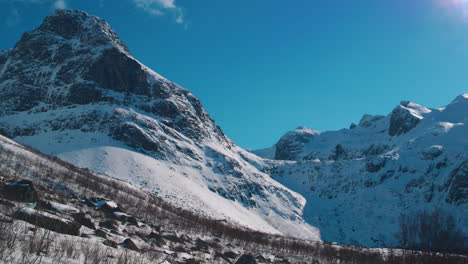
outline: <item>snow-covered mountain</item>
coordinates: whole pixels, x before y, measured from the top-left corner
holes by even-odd
[[[272,148],[249,152],[239,147],[226,137],[193,94],[146,67],[133,57],[126,46],[105,21],[80,11],[58,10],[46,18],[38,28],[25,34],[13,49],[0,51],[0,134],[99,173],[125,180],[174,204],[214,218],[240,224],[257,230],[307,238],[370,246],[395,246],[399,213],[410,214],[421,210],[441,207],[453,214],[459,227],[468,233],[468,128],[468,95],[461,95],[444,108],[429,109],[411,102],[403,102],[387,116],[364,116],[359,124],[339,131],[321,132],[301,127],[286,134]]]
[[[468,94],[462,94],[445,107],[434,109],[430,109],[412,102],[402,102],[387,116],[364,115],[358,125],[352,124],[350,128],[337,131],[320,132],[304,127],[300,127],[285,134],[273,147],[252,152],[264,157],[265,170],[275,179],[289,188],[302,194],[308,200],[304,210],[305,220],[312,225],[319,228],[324,240],[371,246],[394,246],[398,244],[395,235],[398,229],[398,219],[401,213],[410,215],[418,211],[426,210],[430,211],[437,207],[444,209],[455,217],[457,225],[468,233]]]
[[[263,231],[319,239],[318,231],[303,221],[302,214],[306,202],[303,197],[281,185],[249,162],[259,158],[240,148],[227,138],[203,108],[199,100],[187,90],[173,83],[146,67],[133,57],[126,46],[105,21],[81,11],[67,10],[58,10],[45,19],[38,29],[25,33],[13,49],[0,52],[0,133],[49,154],[56,155],[81,167],[89,168],[99,173],[126,180],[165,199],[178,206],[188,208],[196,212]]]

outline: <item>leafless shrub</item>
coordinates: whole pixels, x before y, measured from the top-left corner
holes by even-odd
[[[101,246],[95,243],[88,243],[84,242],[82,243],[81,244],[81,251],[83,255],[84,263],[95,264],[103,264],[110,263],[109,260],[109,249]]]
[[[57,239],[54,245],[55,258],[58,259],[62,258],[71,259],[78,259],[80,254],[80,253],[76,248],[75,242],[71,239],[67,238],[63,239]]]
[[[408,215],[402,214],[399,221],[400,229],[398,236],[402,248],[413,250],[417,250],[450,253],[467,253],[466,248],[468,246],[468,242],[462,231],[457,227],[453,216],[439,208],[436,208],[432,211],[424,211],[418,212],[413,215]]]

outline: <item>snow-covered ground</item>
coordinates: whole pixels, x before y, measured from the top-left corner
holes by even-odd
[[[283,155],[291,160],[264,160],[266,167],[270,166],[271,176],[287,187],[302,194],[307,201],[304,213],[306,221],[321,230],[323,240],[370,246],[394,246],[398,244],[396,234],[399,229],[399,214],[410,214],[423,210],[430,211],[438,207],[453,215],[456,219],[458,226],[468,234],[468,201],[465,187],[468,177],[466,167],[468,160],[468,94],[462,94],[445,107],[430,109],[411,102],[402,102],[389,116],[375,116],[365,115],[358,125],[349,129],[319,133],[310,129],[302,128],[287,133],[272,149],[276,151],[276,157]],[[394,130],[402,129],[403,133],[396,135],[389,135],[393,123]],[[263,150],[254,152],[261,156]]]
[[[219,219],[236,223],[262,231],[297,236],[315,240],[320,240],[319,231],[301,218],[306,201],[302,196],[286,188],[245,160],[249,157],[258,158],[237,146],[223,134],[203,108],[197,98],[187,90],[171,82],[140,63],[132,55],[106,22],[80,11],[60,10],[45,19],[39,28],[28,33],[9,54],[0,74],[0,128],[2,132],[20,142],[99,173],[126,180],[179,206]],[[64,21],[72,21],[73,27],[67,24],[63,27],[55,25]],[[31,53],[26,52],[32,44],[37,48]]]
[[[211,217],[236,223],[262,231],[306,238],[372,246],[394,245],[398,214],[440,206],[454,214],[460,226],[467,226],[464,164],[467,160],[467,95],[462,95],[444,108],[429,109],[411,102],[403,102],[388,116],[364,116],[359,125],[337,131],[321,132],[301,127],[287,134],[272,148],[255,152],[266,160],[238,147],[226,137],[193,94],[144,66],[131,55],[128,49],[106,22],[83,12],[70,10],[56,10],[39,28],[25,34],[14,49],[0,53],[0,132],[15,140],[99,173],[125,180],[172,203]]]

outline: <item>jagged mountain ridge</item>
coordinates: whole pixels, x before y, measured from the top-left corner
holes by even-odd
[[[77,10],[57,10],[36,29],[25,34],[12,50],[2,51],[0,55],[0,132],[17,141],[34,147],[46,153],[56,155],[79,166],[129,181],[175,204],[212,217],[233,222],[263,231],[300,236],[319,240],[318,231],[303,221],[301,217],[305,201],[301,196],[279,184],[247,161],[256,157],[240,148],[227,138],[203,108],[199,100],[187,90],[171,82],[148,68],[132,57],[128,49],[104,20]]]
[[[412,102],[403,101],[387,116],[364,115],[358,125],[352,124],[349,129],[321,132],[302,127],[286,133],[272,148],[252,152],[265,158],[264,165],[274,179],[303,195],[308,202],[304,211],[306,221],[320,229],[324,240],[371,246],[398,246],[396,235],[398,228],[398,218],[401,213],[410,215],[423,210],[431,211],[438,207],[443,209],[454,216],[458,225],[468,234],[468,136],[468,94],[462,94],[445,107],[430,109]]]

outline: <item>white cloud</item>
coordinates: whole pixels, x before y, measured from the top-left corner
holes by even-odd
[[[133,1],[137,6],[142,8],[146,10],[161,9],[169,9],[176,8],[175,1],[176,0],[133,0]]]
[[[179,15],[176,19],[176,23],[181,24],[185,23],[184,22],[184,19],[182,15]]]
[[[176,23],[180,24],[184,24],[185,20],[183,11],[181,7],[176,5],[175,0],[132,0],[134,4],[138,7],[142,9],[150,14],[160,16],[165,15],[169,15],[174,17]]]
[[[53,3],[53,8],[56,9],[66,9],[67,7],[67,5],[65,1],[63,0],[58,0]]]

